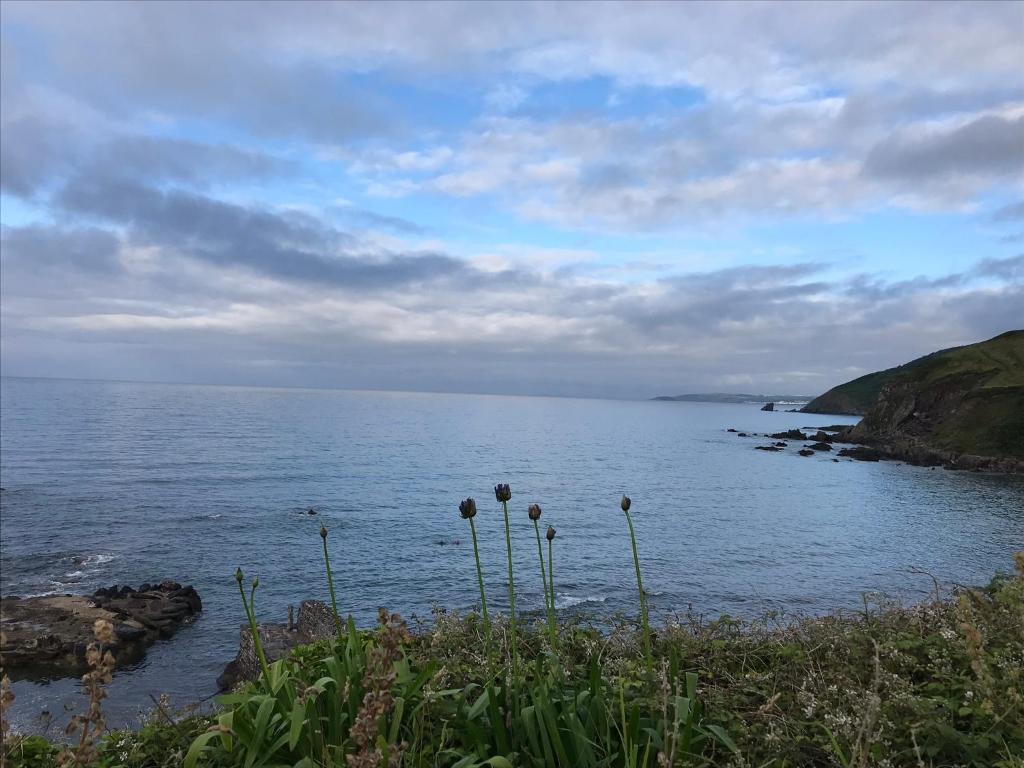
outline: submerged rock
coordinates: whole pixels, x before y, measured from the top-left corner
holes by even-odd
[[[147,647],[158,639],[167,638],[202,610],[201,598],[191,586],[183,587],[176,582],[165,581],[157,585],[144,584],[137,590],[129,586],[115,586],[99,589],[92,596],[58,595],[25,598],[5,597],[0,602],[0,663],[16,678],[47,678],[77,675],[86,669],[85,650],[94,639],[93,626],[99,618],[113,623],[117,642],[110,648],[120,666],[134,662],[143,656]]]
[[[815,454],[815,451],[807,449],[802,449],[798,451],[799,455],[807,457],[807,456],[811,456]]]
[[[778,452],[783,450],[783,448],[772,445],[766,446],[755,446],[755,449],[765,451]]]

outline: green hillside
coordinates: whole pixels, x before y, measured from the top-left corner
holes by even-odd
[[[835,387],[811,401],[801,411],[809,413],[861,415],[867,414],[885,385],[897,379],[907,379],[924,384],[945,376],[964,372],[980,374],[981,378],[980,386],[984,388],[999,387],[1024,386],[1024,330],[1014,330],[980,343],[942,350],[917,359],[903,365],[866,375]]]

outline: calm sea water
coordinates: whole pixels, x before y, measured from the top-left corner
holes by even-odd
[[[505,588],[503,526],[491,486],[500,481],[512,484],[513,543],[521,608],[537,611],[542,604],[534,536],[525,508],[536,500],[544,509],[542,522],[556,526],[556,587],[560,611],[584,611],[599,618],[637,608],[628,533],[617,503],[622,493],[631,494],[644,573],[657,616],[684,611],[751,615],[770,609],[810,614],[859,605],[866,590],[916,599],[932,586],[911,567],[925,568],[947,582],[978,583],[1011,566],[1010,554],[1024,544],[1024,479],[866,463],[754,451],[757,442],[724,430],[773,431],[845,421],[841,418],[758,411],[757,406],[426,394],[265,389],[4,378],[0,406],[0,522],[0,590],[5,594],[84,593],[105,585],[172,579],[195,585],[206,606],[200,619],[150,650],[143,663],[117,673],[109,702],[112,724],[127,723],[160,692],[185,705],[215,693],[215,677],[234,653],[243,616],[233,576],[236,566],[261,577],[257,605],[261,620],[284,621],[289,603],[326,596],[318,528],[327,522],[341,609],[370,625],[379,605],[428,619],[433,605],[463,610],[474,606],[476,594],[472,549],[457,503],[472,494],[481,508],[477,519],[490,598],[500,609]],[[62,727],[67,706],[78,706],[73,680],[16,684],[15,725],[38,729],[38,713],[47,708]]]

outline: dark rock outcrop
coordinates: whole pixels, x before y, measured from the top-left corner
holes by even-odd
[[[799,455],[805,457],[814,455],[815,451],[807,449],[802,449],[798,451]]]
[[[131,663],[142,657],[147,647],[158,639],[167,638],[202,610],[201,599],[193,588],[168,580],[157,585],[143,584],[138,590],[126,585],[100,589],[90,596],[58,595],[28,598],[6,597],[0,602],[0,662],[16,678],[47,678],[76,675],[86,670],[85,651],[94,638],[93,627],[96,620],[105,619],[113,624],[117,641],[111,649],[119,665]]]
[[[760,408],[761,411],[766,411],[770,412],[774,411],[774,402],[769,402]]]
[[[774,452],[778,452],[783,450],[783,448],[772,445],[766,446],[755,446],[755,449],[765,451]]]
[[[808,438],[803,432],[797,429],[791,429],[787,431],[765,435],[768,437],[780,440],[804,440]]]
[[[890,458],[885,453],[877,449],[864,446],[856,446],[849,448],[843,448],[838,452],[838,456],[850,458],[862,461],[868,461],[875,462]]]
[[[805,447],[812,450],[817,451],[832,451],[832,445],[828,442],[817,442]]]
[[[338,633],[332,609],[321,601],[308,600],[300,603],[297,623],[265,624],[257,625],[261,641],[268,664],[286,656],[294,647],[333,637]],[[216,681],[221,691],[229,690],[241,682],[255,679],[261,672],[249,624],[240,626],[239,639],[239,649],[234,660],[228,663]]]

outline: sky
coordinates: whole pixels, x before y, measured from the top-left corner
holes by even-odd
[[[0,364],[5,375],[207,383],[638,398],[700,391],[816,394],[853,377],[1024,325],[1024,3],[348,3],[3,3],[0,55]]]

